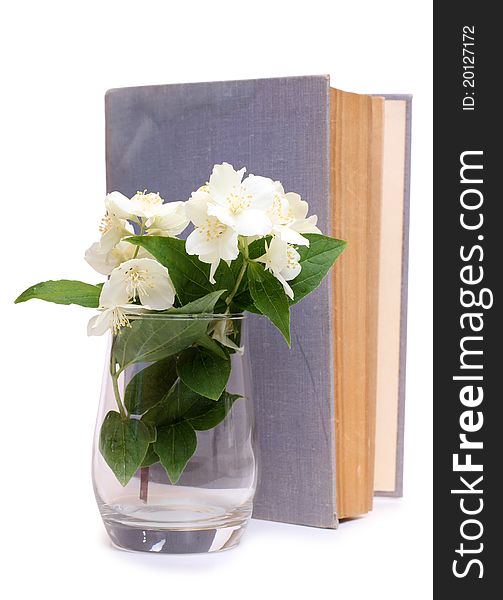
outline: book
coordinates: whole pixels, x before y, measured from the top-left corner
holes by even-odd
[[[283,182],[286,191],[296,191],[309,202],[311,213],[317,214],[319,227],[325,233],[348,241],[348,248],[335,265],[332,278],[327,278],[311,296],[292,308],[292,349],[264,317],[249,315],[248,346],[251,356],[259,477],[253,517],[321,527],[336,527],[339,519],[369,512],[376,482],[386,494],[400,493],[403,410],[404,277],[394,261],[392,295],[395,309],[387,311],[383,293],[388,275],[383,259],[400,246],[399,264],[406,262],[406,237],[407,194],[403,192],[408,171],[395,165],[405,165],[409,138],[400,143],[400,131],[406,132],[411,100],[353,94],[330,88],[329,76],[297,77],[139,87],[110,90],[106,96],[106,137],[107,191],[118,190],[129,196],[147,187],[169,200],[184,200],[208,178],[213,165],[224,161]],[[385,244],[396,210],[401,210],[402,228]],[[403,102],[407,109],[393,111],[389,102]],[[395,328],[392,338],[384,335],[389,324]],[[381,349],[394,355],[388,360],[381,359]],[[388,208],[387,196],[392,194],[394,205]],[[384,463],[375,469],[375,455]],[[397,443],[386,445],[390,434]]]
[[[385,100],[382,193],[381,221],[379,298],[376,415],[375,460],[374,487],[376,495],[389,496],[401,496],[403,492],[403,462],[405,395],[407,302],[409,209],[410,199],[410,160],[412,99],[410,95],[386,95]]]

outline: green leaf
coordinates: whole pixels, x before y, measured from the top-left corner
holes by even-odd
[[[148,250],[158,261],[169,269],[170,276],[177,291],[177,296],[183,305],[216,290],[222,289],[230,292],[234,286],[235,276],[233,270],[222,260],[215,274],[215,284],[211,284],[209,280],[210,265],[202,262],[195,256],[190,256],[186,253],[184,240],[159,236],[133,236],[124,240],[133,244],[141,246]],[[223,300],[219,304],[220,313],[226,308]]]
[[[149,434],[149,442],[152,443],[156,441],[157,437],[157,432],[156,425],[153,423],[146,421],[145,420],[145,424],[148,430]]]
[[[294,294],[294,299],[289,304],[295,304],[318,287],[336,260],[341,254],[347,246],[347,242],[318,234],[303,234],[310,242],[310,247],[300,246],[296,249],[300,255],[300,262],[302,269],[300,273],[294,280],[289,282]]]
[[[192,345],[206,333],[208,322],[203,319],[176,319],[166,320],[153,318],[131,319],[131,326],[122,328],[114,339],[113,351],[116,362],[120,365],[121,371],[129,365],[138,362],[153,362],[175,354]],[[223,295],[224,289],[210,293],[182,307],[169,311],[175,314],[189,314],[212,313],[216,302]]]
[[[221,260],[219,265],[214,275],[215,282],[212,286],[213,289],[221,289],[226,290],[227,294],[231,292],[234,286],[239,270],[239,268],[236,273],[236,265],[240,263],[241,256],[238,256],[238,259],[234,260],[229,267],[225,261]],[[217,305],[217,308],[219,308],[219,312],[224,312],[227,307],[224,301],[225,295]],[[209,269],[208,271],[208,278],[209,276]]]
[[[78,281],[66,280],[60,280],[56,281],[48,281],[39,283],[25,290],[14,302],[19,303],[32,299],[40,299],[46,301],[64,305],[75,304],[86,307],[95,308],[99,307],[99,299],[101,291],[101,286],[97,286]]]
[[[168,393],[162,398],[163,399],[143,415],[142,421],[154,423],[158,428],[164,425],[169,425],[184,419],[184,415],[198,402],[202,399],[208,405],[214,401],[202,397],[188,387],[178,378],[176,382],[172,387]]]
[[[187,463],[194,453],[197,445],[197,437],[194,428],[186,421],[180,421],[180,422],[162,427],[158,431],[157,441],[154,444],[154,449],[167,473],[170,480],[174,485],[178,481]]]
[[[157,454],[155,452],[152,444],[150,444],[147,451],[146,455],[141,464],[141,467],[147,467],[151,466],[156,463],[159,462],[159,458]]]
[[[143,421],[155,424],[157,428],[184,420],[190,420],[192,424],[195,419],[198,419],[209,413],[208,417],[204,422],[209,423],[214,421],[216,425],[220,421],[215,421],[217,415],[221,415],[221,419],[225,417],[232,404],[239,396],[231,395],[224,391],[217,401],[202,396],[196,393],[185,385],[181,380],[177,382],[163,400],[147,412],[142,418]],[[197,421],[198,425],[197,430],[204,421]],[[207,428],[213,427],[209,425]]]
[[[209,282],[210,265],[203,263],[195,256],[187,255],[185,248],[185,241],[174,238],[158,236],[133,236],[124,240],[143,247],[168,269],[179,299],[182,304],[193,301],[210,292],[214,291],[215,287]]]
[[[220,297],[224,294],[226,290],[217,290],[209,293],[204,296],[193,301],[178,308],[169,309],[168,314],[209,314],[213,313],[215,305]]]
[[[232,302],[232,307],[236,307],[237,311],[242,312],[246,311],[255,313],[256,314],[262,314],[260,310],[256,307],[250,293],[249,289],[245,289],[235,296]]]
[[[224,349],[212,338],[208,335],[201,336],[201,338],[197,340],[196,344],[204,348],[210,352],[223,359],[226,359],[228,355]]]
[[[100,452],[122,486],[126,485],[144,460],[150,442],[151,434],[147,426],[142,421],[131,419],[123,420],[118,412],[110,411],[106,416],[101,427],[99,444]]]
[[[182,381],[178,380],[167,395],[155,406],[146,413],[141,419],[146,423],[155,424],[158,429],[164,426],[187,420],[197,430],[211,429],[223,420],[236,400],[241,397],[224,391],[217,401],[199,395],[186,386]]]
[[[137,362],[153,362],[178,353],[192,344],[205,332],[207,325],[204,321],[191,320],[185,321],[146,319],[131,320],[131,327],[123,327],[114,339],[113,350],[114,356],[122,371],[128,366]]]
[[[233,405],[235,401],[243,397],[235,394],[230,394],[224,391],[218,401],[211,401],[211,405],[206,404],[206,406],[202,403],[196,403],[184,415],[186,420],[197,430],[207,430],[216,427],[219,423],[223,421]]]
[[[290,320],[288,299],[280,282],[259,263],[251,262],[247,270],[250,293],[255,305],[264,315],[268,317],[284,336],[289,346],[290,344]]]
[[[172,356],[168,358],[158,361],[136,373],[129,382],[126,388],[124,398],[125,406],[130,414],[139,415],[143,414],[153,406],[158,403],[169,390],[177,378],[176,367],[176,361]]]
[[[180,356],[177,363],[177,371],[179,376],[183,383],[198,394],[214,400],[218,400],[226,386],[230,373],[231,366],[229,357],[221,358],[206,350],[198,347],[186,349]]]
[[[271,236],[266,236],[266,237],[258,239],[254,241],[250,244],[248,248],[249,258],[253,260],[258,258],[265,254],[266,248],[265,250],[266,242],[268,245],[271,240]]]
[[[184,304],[201,297],[214,289],[209,281],[209,265],[205,265],[195,256],[190,256],[186,253],[184,241],[174,238],[158,236],[133,236],[124,240],[134,244],[143,247],[168,269],[172,281],[181,303]]]

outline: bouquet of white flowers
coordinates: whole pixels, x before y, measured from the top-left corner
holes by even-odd
[[[30,287],[17,298],[16,303],[35,298],[62,304],[76,304],[100,310],[89,322],[88,335],[100,335],[110,329],[114,335],[109,372],[114,383],[118,411],[107,413],[101,428],[100,450],[107,463],[124,487],[139,467],[161,461],[173,483],[177,481],[196,447],[195,438],[187,445],[187,436],[193,433],[195,421],[179,415],[171,424],[162,413],[163,400],[176,386],[179,405],[186,396],[183,391],[191,390],[191,415],[199,405],[198,422],[204,421],[206,428],[215,426],[224,419],[234,400],[226,391],[232,353],[241,353],[239,321],[216,317],[249,311],[267,316],[290,344],[290,306],[317,288],[347,243],[323,235],[316,226],[316,215],[308,216],[308,204],[295,192],[285,192],[281,183],[265,177],[250,175],[244,178],[245,168],[236,171],[229,163],[214,166],[208,182],[193,193],[188,201],[165,202],[158,193],[137,192],[131,199],[116,191],[105,196],[106,213],[100,226],[101,238],[86,251],[85,258],[95,270],[108,277],[104,283],[96,285],[70,280],[48,281]],[[132,390],[141,383],[137,376],[131,379],[122,398],[117,383],[119,377],[129,365],[145,364],[152,378],[149,389],[158,389],[154,399],[134,401]],[[140,320],[137,315],[153,312],[186,315],[207,313],[215,319],[169,323],[169,335],[159,330],[168,326],[154,319]],[[171,435],[183,423],[186,452],[169,453],[163,435]],[[208,408],[208,400],[228,407],[220,411]],[[191,223],[193,228],[185,241],[177,238]]]

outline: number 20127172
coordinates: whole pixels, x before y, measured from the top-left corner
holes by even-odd
[[[465,92],[462,101],[462,106],[463,110],[475,110],[475,26],[464,25],[462,31],[462,84]]]

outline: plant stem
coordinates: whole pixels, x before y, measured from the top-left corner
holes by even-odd
[[[144,220],[142,220],[141,224],[140,233],[140,237],[144,235],[145,231],[145,225],[146,221]],[[137,256],[139,252],[140,247],[141,246],[137,245],[133,257],[133,259],[137,258]]]
[[[118,384],[118,378],[121,371],[117,372],[117,362],[115,358],[114,348],[115,338],[112,343],[112,347],[110,351],[110,373],[112,381],[116,402],[118,406],[121,417],[125,420],[128,418],[124,407],[122,403],[119,389]]]
[[[126,421],[128,417],[124,407],[121,400],[120,393],[118,385],[118,375],[112,373],[112,380],[115,397],[121,418]]]
[[[111,366],[111,375],[116,402],[122,419],[127,421],[128,415],[122,402],[118,382],[118,377],[120,373],[114,373],[115,367],[115,361],[112,355]],[[140,490],[139,497],[143,502],[147,503],[148,497],[149,475],[149,467],[140,467]]]
[[[148,499],[149,472],[149,467],[142,467],[140,470],[140,493],[139,497],[143,502],[147,503]]]
[[[247,268],[248,264],[245,259],[239,273],[234,287],[230,294],[225,301],[227,305],[228,306],[229,306],[237,291],[240,285]]]
[[[247,268],[248,264],[248,245],[245,239],[242,245],[243,255],[243,263],[240,270],[235,284],[233,289],[230,294],[225,301],[228,307],[238,290],[243,278]]]

